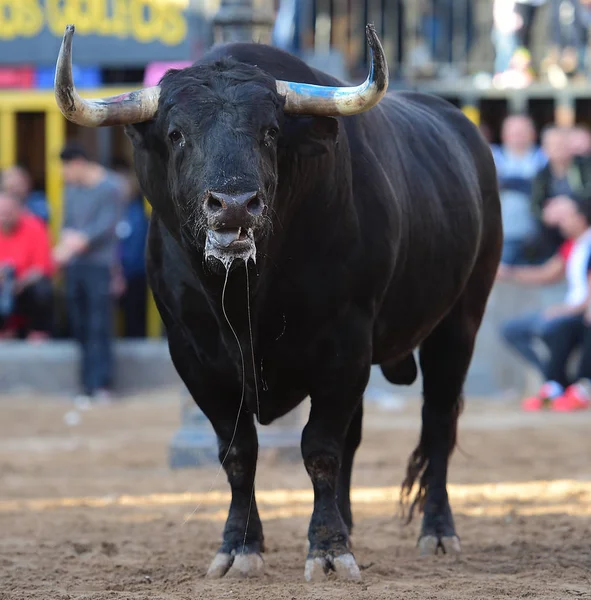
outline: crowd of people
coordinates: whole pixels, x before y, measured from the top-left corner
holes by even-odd
[[[118,302],[123,313],[124,335],[128,337],[145,337],[147,295],[144,253],[148,222],[137,180],[128,165],[120,162],[108,169],[91,159],[83,147],[71,142],[62,151],[60,156],[65,187],[59,238],[52,244],[50,228],[53,216],[45,195],[34,191],[30,174],[21,166],[10,167],[0,174],[0,338],[23,338],[33,341],[44,341],[55,335],[58,328],[56,303],[61,298],[65,307],[67,330],[81,348],[80,399],[108,400],[112,393],[113,371],[112,343],[115,331],[114,310]]]
[[[540,70],[555,87],[564,87],[571,78],[585,77],[588,66],[587,46],[588,42],[588,31],[591,24],[591,0],[494,0],[493,11],[493,41],[495,49],[495,74],[493,82],[497,87],[524,88],[536,78],[536,70],[532,60],[532,28],[542,6],[548,5],[549,11],[548,51],[542,62]]]
[[[494,51],[494,59],[492,85],[498,88],[525,88],[539,77],[546,79],[555,87],[562,88],[570,81],[587,77],[589,73],[588,41],[591,24],[591,0],[493,0],[491,4],[492,30],[486,25],[481,34],[476,15],[477,9],[473,0],[418,0],[419,13],[417,37],[419,41],[411,53],[410,66],[416,75],[454,78],[459,75],[470,54],[477,44],[480,35],[490,35]],[[548,32],[544,39],[546,49],[539,65],[532,58],[533,53],[532,32],[543,8],[548,11]]]
[[[549,125],[540,134],[541,145],[536,145],[536,131],[531,119],[524,115],[511,115],[504,121],[501,134],[502,143],[491,147],[497,168],[504,232],[504,246],[497,279],[519,284],[537,286],[566,281],[566,294],[561,304],[509,319],[502,327],[502,336],[507,345],[542,374],[544,382],[537,394],[523,401],[523,409],[533,411],[549,408],[556,411],[569,411],[587,408],[591,400],[591,131],[584,126],[566,127]],[[573,377],[569,376],[567,366],[575,348],[582,351]],[[540,341],[545,348],[547,356],[539,356]]]

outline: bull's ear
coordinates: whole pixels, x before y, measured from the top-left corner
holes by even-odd
[[[318,156],[324,154],[336,145],[339,128],[338,122],[335,118],[329,117],[298,117],[294,118],[286,119],[282,132],[282,137],[280,141],[280,145],[300,155],[308,157]]]

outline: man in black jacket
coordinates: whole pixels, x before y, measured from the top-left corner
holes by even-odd
[[[572,129],[551,125],[544,129],[542,135],[542,147],[548,159],[547,164],[533,180],[531,200],[532,213],[538,218],[538,232],[528,246],[529,259],[533,262],[542,262],[553,256],[565,240],[558,228],[546,225],[542,218],[542,211],[554,198],[565,197],[577,200],[586,195],[591,188],[591,157],[585,156],[575,156],[570,138]]]

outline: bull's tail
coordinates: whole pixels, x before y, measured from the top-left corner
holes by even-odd
[[[424,419],[419,443],[410,456],[407,467],[406,477],[402,483],[400,497],[400,506],[405,524],[411,523],[416,509],[423,513],[427,494],[430,457],[436,436],[443,436],[444,432],[436,430],[444,424],[429,419]],[[464,399],[461,395],[454,404],[447,420],[448,431],[446,436],[449,441],[447,449],[447,459],[451,455],[456,445],[457,437],[457,423],[464,406]],[[418,489],[413,499],[412,494],[416,482],[418,482]]]

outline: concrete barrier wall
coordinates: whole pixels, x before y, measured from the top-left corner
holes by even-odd
[[[0,393],[34,391],[51,394],[69,394],[78,392],[79,351],[77,345],[69,341],[57,341],[44,344],[33,344],[15,341],[0,342]],[[176,384],[182,385],[170,358],[166,340],[143,340],[133,341],[121,340],[115,344],[115,380],[114,385],[118,393],[133,393]]]
[[[494,396],[505,394],[520,395],[539,383],[537,376],[509,351],[500,338],[499,331],[503,320],[527,311],[542,308],[561,301],[564,294],[564,285],[559,285],[540,289],[521,287],[500,282],[493,290],[479,334],[473,360],[466,384],[467,395]],[[35,346],[22,342],[0,342],[0,393],[15,391],[37,391],[41,393],[68,394],[77,392],[78,350],[76,345],[68,341],[58,341]],[[119,394],[133,393],[177,384],[183,386],[171,362],[166,340],[121,341],[115,345],[115,386]],[[378,367],[373,367],[367,394],[368,399],[386,395],[417,396],[421,389],[421,378],[411,387],[394,387],[384,379]]]

